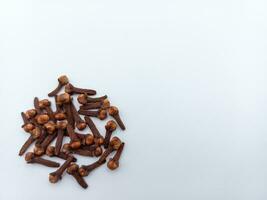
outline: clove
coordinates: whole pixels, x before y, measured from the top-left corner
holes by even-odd
[[[56,171],[49,174],[49,180],[51,183],[55,183],[62,178],[62,175],[67,168],[73,160],[74,159],[73,156],[70,155],[60,168],[59,167]]]
[[[86,94],[80,94],[77,98],[78,102],[81,104],[91,103],[103,101],[103,100],[107,99],[107,95],[106,95],[99,97],[91,98],[93,97],[87,97],[89,96],[85,93]]]
[[[81,110],[81,108],[78,112],[79,114],[92,117],[96,117],[100,119],[101,120],[103,120],[107,118],[107,111],[104,109],[100,109],[96,111],[86,110]]]
[[[87,176],[94,170],[102,165],[107,161],[105,159],[100,161],[99,160],[89,165],[82,165],[78,170],[79,174],[83,177]]]
[[[106,134],[104,140],[104,148],[108,148],[109,142],[113,131],[114,132],[116,130],[117,126],[118,125],[114,122],[116,121],[111,120],[110,121],[109,120],[105,126],[106,132]]]
[[[60,165],[59,163],[45,159],[38,157],[37,157],[33,154],[35,153],[29,152],[25,155],[25,161],[26,159],[27,163],[36,163],[47,166],[48,167],[59,167]]]
[[[121,143],[120,147],[119,148],[113,158],[109,159],[109,160],[107,164],[108,168],[112,170],[114,170],[118,168],[119,166],[119,160],[122,153],[124,147],[124,143]]]
[[[52,97],[57,95],[57,94],[63,86],[69,83],[68,77],[64,75],[62,77],[61,75],[58,79],[58,85],[53,91],[48,94],[49,97]]]
[[[85,189],[89,186],[88,185],[85,181],[83,177],[79,175],[81,174],[78,173],[79,166],[77,164],[73,163],[71,163],[71,164],[67,169],[67,173],[71,175],[75,178],[79,185]]]
[[[118,108],[114,106],[111,106],[108,110],[109,115],[113,117],[116,121],[122,130],[125,130],[125,126],[120,117]]]
[[[69,82],[66,86],[65,84],[65,92],[71,94],[75,93],[77,94],[81,94],[86,93],[88,95],[95,95],[96,93],[96,91],[91,89],[84,89],[75,87],[71,84]]]

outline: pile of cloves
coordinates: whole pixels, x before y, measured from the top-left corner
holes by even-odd
[[[58,87],[48,94],[49,97],[54,97],[57,110],[53,111],[51,107],[51,102],[47,99],[39,100],[36,96],[34,99],[34,108],[21,113],[22,118],[24,123],[22,127],[24,131],[30,134],[27,140],[20,149],[19,154],[21,157],[33,143],[35,146],[32,152],[26,152],[25,159],[27,163],[37,163],[49,167],[59,168],[49,174],[49,182],[55,183],[62,179],[64,172],[74,177],[81,187],[85,188],[89,187],[83,177],[88,176],[93,170],[104,164],[111,153],[115,152],[114,156],[107,161],[107,167],[112,170],[119,168],[119,160],[125,144],[117,137],[112,137],[112,133],[117,129],[117,124],[122,130],[126,129],[120,117],[118,108],[110,105],[107,95],[99,97],[91,97],[96,94],[96,91],[91,89],[85,89],[74,87],[69,81],[68,77],[64,75],[58,78]],[[114,120],[108,120],[105,126],[106,132],[104,138],[91,118],[97,118],[100,120],[106,120],[109,114]],[[78,166],[76,155],[98,158],[91,164]],[[43,154],[49,157],[55,157],[66,161],[61,165],[57,162],[42,158]],[[76,100],[81,104],[79,110],[76,109],[73,102],[74,95],[78,95]],[[85,134],[80,133],[88,126],[92,133]],[[69,137],[69,142],[63,144],[64,137]],[[64,88],[65,92],[60,94],[58,93]],[[83,119],[80,115],[84,115]],[[51,146],[53,142],[55,145]]]

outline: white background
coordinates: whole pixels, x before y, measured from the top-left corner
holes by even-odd
[[[0,60],[1,132],[0,199],[4,200],[91,199],[105,200],[110,199],[122,200],[147,199],[215,200],[267,200],[267,94],[266,90],[267,56],[267,4],[265,0],[227,0],[223,1],[205,0],[169,0],[101,1],[39,0],[25,1],[0,0]],[[85,191],[77,185],[71,177],[66,175],[58,184],[49,184],[48,173],[54,170],[35,165],[27,165],[24,160],[17,155],[20,147],[28,136],[21,128],[20,112],[32,107],[33,97],[45,98],[47,93],[57,85],[56,78],[62,74],[67,74],[74,85],[98,89],[99,95],[108,94],[111,102],[119,107],[127,128],[126,132],[117,131],[116,135],[120,137],[126,142],[125,151],[121,159],[121,166],[117,171],[111,172],[104,166],[86,178],[90,187]],[[89,159],[79,159],[79,163],[86,164],[93,161]],[[104,124],[96,122],[103,133]]]

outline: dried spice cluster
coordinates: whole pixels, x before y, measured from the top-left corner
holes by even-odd
[[[112,137],[112,133],[116,130],[118,124],[121,129],[125,131],[125,127],[120,117],[118,108],[114,106],[110,106],[110,103],[106,95],[99,97],[89,97],[96,94],[96,90],[78,88],[69,83],[67,76],[60,76],[58,79],[58,87],[47,95],[55,98],[56,107],[56,111],[51,110],[51,102],[47,99],[39,100],[36,96],[34,99],[34,108],[21,113],[24,123],[22,127],[30,136],[18,152],[21,157],[34,142],[35,144],[33,152],[26,153],[25,157],[26,163],[36,163],[50,167],[58,168],[57,170],[49,174],[49,182],[54,183],[59,181],[65,171],[70,175],[72,175],[83,188],[87,188],[88,186],[83,177],[88,176],[92,171],[105,163],[107,158],[112,152],[116,152],[114,156],[108,160],[107,165],[109,169],[113,170],[119,167],[119,160],[125,144],[117,137]],[[115,119],[107,122],[105,126],[106,132],[105,137],[102,136],[91,118],[94,117],[103,120],[109,115]],[[77,166],[76,161],[75,154],[90,157],[99,157],[93,164]],[[43,155],[63,159],[66,161],[61,165],[56,162],[42,158]],[[81,105],[78,110],[74,107],[72,94],[78,94],[77,100]],[[92,133],[85,134],[79,133],[75,130],[83,130],[88,126]],[[62,144],[64,137],[69,137],[69,143]],[[65,93],[58,94],[63,87],[65,87]],[[50,145],[55,139],[55,146]],[[84,120],[79,116],[84,114]]]

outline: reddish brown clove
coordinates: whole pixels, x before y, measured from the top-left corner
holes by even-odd
[[[100,119],[101,120],[103,120],[107,118],[107,111],[104,109],[100,109],[96,111],[86,110],[79,110],[78,113],[82,115],[93,117],[96,117]]]
[[[94,109],[98,109],[103,108],[101,109],[106,109],[110,107],[110,103],[108,99],[104,99],[103,101],[89,103],[83,104],[85,105],[80,106],[80,110],[85,110]]]
[[[78,171],[81,176],[83,177],[87,176],[94,170],[102,165],[107,161],[105,159],[100,161],[99,160],[89,165],[82,165],[79,169]]]
[[[107,164],[107,165],[110,170],[114,170],[118,168],[119,166],[119,160],[122,153],[124,147],[124,143],[122,143],[116,153],[113,158],[109,159],[108,163]]]
[[[80,94],[77,98],[78,102],[81,104],[92,103],[102,101],[106,99],[107,99],[107,95],[106,95],[99,97],[91,98],[93,97],[88,97],[88,95],[86,94]]]
[[[29,152],[25,155],[25,161],[26,159],[27,163],[36,163],[47,166],[48,167],[59,167],[60,165],[59,163],[52,161],[48,160],[38,157],[37,157],[33,154],[35,153]]]
[[[85,181],[83,177],[79,175],[81,174],[78,173],[79,166],[77,164],[73,163],[71,163],[71,164],[67,169],[67,173],[71,175],[75,178],[79,185],[85,189],[89,186],[88,185]]]
[[[71,94],[75,93],[77,94],[81,94],[86,93],[88,95],[95,95],[96,93],[96,91],[91,89],[84,89],[75,87],[71,84],[69,82],[66,86],[65,84],[65,92]]]
[[[58,85],[53,91],[48,94],[49,97],[53,97],[53,96],[57,95],[57,94],[63,86],[69,83],[68,77],[64,75],[62,77],[61,75],[58,79]]]
[[[67,168],[73,160],[73,156],[71,155],[69,155],[68,159],[62,164],[64,165],[60,165],[62,166],[56,170],[56,171],[49,174],[49,180],[51,183],[55,183],[62,178],[62,175]]]
[[[111,106],[108,110],[109,115],[113,117],[116,121],[122,130],[125,130],[125,126],[120,117],[118,108],[114,106]]]
[[[113,131],[115,131],[117,127],[117,123],[116,125],[115,121],[111,120],[110,121],[109,120],[105,126],[106,132],[106,134],[104,140],[104,148],[108,148],[110,139]]]
[[[109,146],[108,147],[104,152],[99,159],[100,163],[101,162],[108,157],[110,153],[111,153],[115,150],[118,150],[122,143],[120,139],[117,137],[113,137],[110,142]]]

